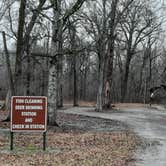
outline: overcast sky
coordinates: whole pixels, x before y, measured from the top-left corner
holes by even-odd
[[[166,29],[165,31],[166,27],[166,0],[154,0],[154,3],[150,3],[150,5],[153,5],[153,9],[157,14],[158,17],[160,17],[164,18],[164,22],[165,21],[163,25],[162,26],[164,32],[162,33],[165,33],[161,35],[164,36],[166,35]],[[0,20],[0,27],[1,31],[4,30],[7,32],[7,29],[6,31],[5,26],[9,28],[9,25],[6,24],[5,17],[3,18],[5,19]],[[8,37],[8,47],[9,50],[13,50],[15,46],[15,41],[12,39],[10,39],[10,41]],[[13,10],[16,14],[17,16],[18,14],[18,10],[19,6],[17,1],[12,7],[12,12]],[[3,47],[2,36],[0,33],[0,48],[2,51]],[[13,26],[15,30],[16,32],[17,30],[17,26]],[[0,7],[2,2],[1,0],[0,0]],[[1,14],[3,10],[1,10],[0,15],[1,17]],[[161,8],[162,8],[162,10],[158,10]],[[16,21],[18,21],[17,19]]]

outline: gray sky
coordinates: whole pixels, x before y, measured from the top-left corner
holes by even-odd
[[[162,26],[163,30],[163,32],[162,36],[165,36],[166,34],[165,28],[166,26],[166,0],[154,0],[154,3],[150,3],[151,6],[152,4],[155,11],[156,12],[158,17],[162,17],[164,20],[164,22]],[[5,19],[5,18],[4,16],[2,20],[0,20],[0,27],[1,31],[4,30],[7,34],[8,32],[8,28],[10,29],[9,23],[8,25],[7,22]],[[10,50],[14,49],[15,41],[13,39],[9,39],[8,37],[8,49]],[[19,6],[17,1],[12,7],[12,13],[13,11],[17,14],[16,15],[18,14],[18,10]],[[13,20],[13,24],[15,24],[13,27],[13,28],[17,33],[17,20],[18,22],[17,18],[15,23],[14,22]],[[0,49],[3,49],[2,35],[0,35]],[[0,7],[2,2],[3,1],[0,1]],[[162,10],[158,10],[160,9],[162,8]],[[1,16],[1,12],[0,14]]]

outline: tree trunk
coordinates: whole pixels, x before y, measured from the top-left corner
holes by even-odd
[[[125,72],[123,81],[122,85],[121,96],[121,102],[124,102],[126,95],[127,90],[128,80],[129,73],[130,63],[132,55],[129,51],[127,54],[127,58],[125,66]]]
[[[106,72],[106,77],[105,94],[105,107],[109,109],[110,107],[111,109],[111,86],[112,82],[113,66],[114,50],[115,33],[114,35],[115,28],[115,24],[116,12],[117,5],[119,0],[113,0],[111,6],[111,19],[109,23],[110,32],[109,36],[108,47],[108,52],[106,58],[106,64],[107,62],[106,69],[107,67]]]
[[[108,50],[108,54],[106,60],[106,78],[105,91],[104,96],[105,100],[104,107],[108,109],[111,108],[111,88],[112,82],[113,78],[112,80],[113,69],[113,65],[114,51],[114,37],[113,33],[114,35],[113,31],[112,34],[110,36],[110,40],[108,46],[109,47]]]
[[[80,70],[79,74],[80,78],[80,82],[79,95],[79,99],[82,100],[83,98],[83,85],[84,77],[83,79],[84,71]]]
[[[49,71],[46,70],[48,69],[44,70],[43,68],[42,75],[42,79],[43,77],[42,82],[42,87],[41,94],[42,96],[46,96],[47,94],[48,80]]]
[[[73,58],[71,55],[69,58],[68,64],[69,62],[69,73],[68,78],[69,82],[68,93],[68,98],[71,99],[73,98],[73,90],[74,92],[73,87]]]
[[[24,31],[25,17],[26,1],[27,0],[21,0],[21,2],[19,12],[19,20],[18,24],[17,41],[16,55],[15,72],[15,91],[16,95],[20,95],[20,87],[22,75],[22,63],[23,49],[24,45],[23,38]]]
[[[127,47],[127,52],[125,66],[124,77],[122,81],[121,97],[121,102],[123,103],[125,99],[127,90],[128,82],[128,78],[129,74],[130,64],[133,54],[134,50],[133,52],[132,45],[133,37],[134,27],[132,27],[129,34],[129,39],[127,45],[128,49]]]
[[[47,57],[45,61],[45,65],[44,63],[45,67],[43,70],[43,85],[44,89],[42,91],[42,96],[46,96],[48,91],[48,86],[49,72],[49,57]],[[45,45],[46,53],[48,56],[49,52],[49,38],[50,40],[49,36]]]
[[[9,112],[8,113],[8,114],[6,119],[2,121],[10,121],[11,116],[10,118],[11,114],[11,97],[12,97],[11,93],[12,93],[10,89],[7,91],[7,95],[6,96],[4,109]]]
[[[58,42],[57,40],[58,44],[58,50],[57,52],[61,54],[59,55],[58,56],[57,72],[59,74],[57,75],[58,91],[57,106],[58,107],[63,107],[63,57],[62,52],[63,46],[62,42],[63,44],[62,37],[62,32],[61,30],[58,38]],[[61,24],[60,27],[62,27]]]
[[[49,107],[48,112],[48,121],[50,125],[55,125],[56,123],[56,113],[57,103],[56,105],[57,99],[57,70],[56,61],[53,65],[52,63],[49,70],[49,76],[48,91],[48,109]]]
[[[143,90],[142,86],[143,84],[143,72],[145,67],[146,61],[146,49],[144,52],[143,60],[140,70],[139,84],[138,87],[139,93],[138,94],[140,99],[142,99]]]
[[[88,70],[86,66],[84,73],[84,79],[83,84],[84,82],[83,91],[83,99],[86,100],[86,93],[87,89],[86,91],[87,87],[87,74]]]
[[[78,106],[78,95],[77,80],[77,76],[76,61],[76,55],[73,55],[73,84],[74,82],[73,87],[74,90],[73,95],[73,106]]]
[[[96,111],[101,112],[102,112],[103,106],[103,93],[104,79],[104,72],[103,74],[104,70],[104,62],[101,58],[99,61],[100,65],[99,63],[99,78],[98,83],[99,81],[98,86],[97,100],[96,107]]]
[[[78,89],[77,80],[78,82],[77,75],[77,58],[75,53],[73,51],[72,58],[72,65],[73,81],[73,106],[78,106]],[[71,40],[71,51],[75,50],[76,48],[76,30],[74,25],[71,25],[69,29],[70,36]]]
[[[4,45],[5,54],[6,60],[6,65],[8,78],[9,88],[11,92],[11,95],[14,95],[15,93],[14,81],[12,72],[11,67],[9,54],[6,41],[6,37],[5,32],[2,32]]]
[[[59,88],[58,79],[58,60],[57,53],[60,53],[58,52],[59,44],[58,40],[59,35],[59,31],[61,27],[60,27],[59,23],[60,15],[60,5],[58,0],[58,4],[54,3],[53,2],[54,8],[53,6],[54,19],[53,26],[52,24],[53,33],[51,47],[51,52],[52,60],[50,61],[49,68],[49,73],[48,90],[48,121],[50,125],[56,125],[56,114],[58,98],[58,86]]]
[[[111,98],[111,89],[112,81],[113,67],[113,51],[110,51],[110,55],[111,54],[109,57],[107,67],[107,74],[105,88],[105,102],[104,107],[108,108],[107,109],[111,108],[111,101],[112,103]]]
[[[26,94],[27,96],[31,95],[30,89],[31,77],[31,69],[32,65],[31,67],[31,61],[30,56],[28,51],[27,53],[27,65],[26,78]]]
[[[9,121],[10,120],[10,116],[11,104],[10,105],[11,101],[11,95],[12,97],[15,93],[15,90],[13,76],[11,68],[10,59],[8,50],[6,41],[6,37],[5,32],[2,32],[4,47],[6,60],[6,64],[8,79],[9,88],[6,96],[5,105],[4,109],[7,111],[9,111],[7,118],[6,117],[5,121]]]

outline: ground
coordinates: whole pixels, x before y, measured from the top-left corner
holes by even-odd
[[[133,161],[134,159],[133,155],[137,148],[137,145],[140,144],[140,139],[132,132],[130,130],[129,126],[123,122],[117,120],[113,120],[102,118],[88,116],[75,114],[69,114],[64,111],[68,111],[75,110],[81,111],[90,110],[94,112],[91,107],[80,107],[75,109],[71,108],[58,111],[58,117],[57,121],[61,128],[53,127],[48,127],[47,136],[47,148],[46,153],[42,151],[42,134],[20,134],[18,133],[14,134],[14,150],[12,153],[9,149],[9,133],[5,130],[9,130],[9,123],[6,122],[0,123],[0,161],[0,165],[13,165],[15,166],[24,165],[85,165],[89,166],[94,165],[125,166]],[[5,117],[7,113],[3,111],[0,111],[1,120]]]
[[[95,108],[90,104],[85,107],[71,107],[66,106],[62,109],[58,111],[57,121],[60,126],[59,128],[55,127],[48,127],[47,138],[47,152],[42,152],[42,138],[41,134],[15,134],[14,143],[14,150],[12,153],[9,149],[9,127],[9,123],[5,122],[0,123],[0,154],[1,165],[23,165],[100,165],[124,166],[128,165],[143,166],[165,166],[166,164],[166,121],[166,112],[164,107],[156,105],[148,106],[150,105],[136,104],[116,104],[113,110],[107,110],[103,112],[95,112]],[[6,112],[0,110],[0,121],[8,114]]]
[[[0,157],[1,163],[3,166],[8,165],[20,166],[23,165],[72,165],[100,165],[125,166],[131,159],[132,152],[135,148],[136,145],[134,135],[127,133],[117,133],[103,132],[69,133],[53,132],[49,131],[47,134],[47,142],[48,146],[46,152],[43,152],[39,149],[42,149],[41,143],[42,141],[40,135],[25,135],[15,134],[15,144],[14,148],[15,148],[14,152],[9,152],[9,147],[8,140],[1,136],[0,139],[1,144],[0,145],[1,152]]]
[[[151,108],[149,105],[129,104],[119,104],[121,105],[116,105],[115,109],[112,111],[106,111],[102,113],[95,112],[93,108],[91,106],[91,109],[85,108],[78,108],[65,110],[61,110],[61,112],[65,112],[69,114],[82,115],[86,116],[93,117],[101,118],[109,120],[117,120],[126,124],[133,131],[142,138],[145,143],[140,145],[142,146],[136,151],[134,158],[136,160],[133,164],[137,165],[138,166],[166,166],[166,157],[165,159],[166,153],[166,112],[165,108],[161,106],[154,105],[153,104]]]

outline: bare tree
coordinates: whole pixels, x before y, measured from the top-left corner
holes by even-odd
[[[67,22],[70,16],[71,16],[77,11],[80,9],[84,2],[84,0],[77,0],[72,7],[67,10],[66,11],[63,16],[60,17],[60,12],[59,14],[60,6],[59,8],[60,2],[59,0],[56,1],[52,1],[54,18],[53,27],[53,31],[51,48],[51,52],[52,60],[50,63],[49,74],[48,93],[48,102],[49,122],[51,125],[55,125],[56,123],[56,114],[58,90],[57,88],[59,87],[58,84],[57,76],[58,70],[57,72],[58,59],[57,54],[62,54],[61,51],[61,37],[63,30],[63,29]]]
[[[126,45],[126,56],[124,72],[124,76],[122,81],[121,98],[121,102],[123,102],[124,101],[127,89],[128,79],[130,67],[130,63],[134,54],[135,54],[138,46],[146,37],[157,31],[160,25],[160,23],[156,23],[154,19],[154,22],[152,16],[149,16],[149,8],[148,10],[140,0],[138,3],[134,3],[131,7],[131,8],[132,9],[127,12],[125,17],[121,23],[121,27],[124,34]]]
[[[20,84],[22,73],[22,64],[23,48],[24,47],[23,43],[24,37],[23,39],[24,33],[25,17],[26,1],[27,0],[21,0],[20,4],[19,15],[18,25],[17,40],[16,56],[15,73],[15,89],[17,93],[15,94],[18,94],[19,89],[18,89]]]

